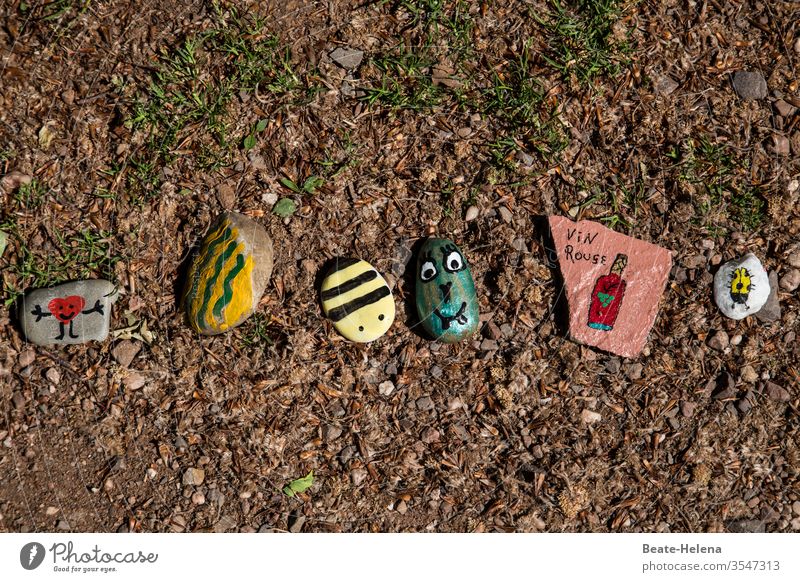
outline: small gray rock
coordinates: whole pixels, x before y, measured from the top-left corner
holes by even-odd
[[[434,408],[434,403],[429,396],[425,396],[416,400],[416,405],[417,409],[424,411],[430,410]]]
[[[105,280],[86,280],[67,283],[52,288],[33,290],[20,301],[19,314],[23,332],[29,342],[39,345],[66,344],[78,344],[94,340],[103,341],[108,337],[110,325],[111,306],[118,299],[118,293],[114,284]]]
[[[719,330],[713,335],[708,339],[707,343],[709,347],[718,351],[724,351],[729,345],[729,337],[727,333],[723,330]]]
[[[770,293],[764,306],[755,314],[756,318],[765,323],[777,321],[781,319],[781,308],[778,296],[778,279],[777,272],[773,270],[769,274]]]
[[[764,99],[767,95],[767,84],[765,78],[761,73],[748,71],[738,71],[734,74],[732,83],[735,91],[740,98],[746,101]]]
[[[785,290],[789,292],[794,292],[800,285],[800,269],[793,268],[786,272],[780,281],[780,287]]]
[[[345,69],[352,70],[357,68],[360,64],[363,58],[364,52],[360,50],[347,47],[339,47],[330,53],[330,57],[336,64]]]
[[[696,407],[696,403],[689,401],[681,401],[680,406],[680,410],[682,415],[686,418],[691,418],[694,414]]]
[[[112,349],[112,354],[115,360],[123,367],[129,367],[135,357],[141,349],[141,344],[128,340],[123,340]]]
[[[205,471],[201,469],[192,467],[192,468],[187,469],[183,476],[183,484],[189,486],[198,486],[202,484],[204,480],[205,476]]]
[[[772,382],[767,382],[765,387],[765,391],[768,397],[772,400],[780,402],[788,402],[790,399],[790,394],[787,390],[776,384]]]

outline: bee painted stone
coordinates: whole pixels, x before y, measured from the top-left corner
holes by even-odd
[[[768,274],[757,257],[753,253],[749,253],[743,257],[723,264],[717,272],[714,278],[714,299],[720,310],[726,317],[736,320],[740,320],[761,310],[768,300],[771,290]]]
[[[242,324],[254,311],[268,283],[273,267],[273,244],[265,228],[255,221],[239,213],[226,212],[218,218],[202,242],[200,250],[190,267],[182,300],[183,307],[190,325],[202,335],[217,335]]]
[[[475,332],[479,323],[479,308],[473,280],[467,260],[455,244],[448,239],[432,238],[423,243],[417,262],[416,285],[416,304],[419,317],[424,328],[433,338],[446,343],[453,343],[463,340]]]
[[[108,280],[85,280],[71,282],[50,288],[31,291],[20,301],[19,312],[22,329],[27,341],[39,345],[66,344],[77,344],[92,341],[104,341],[109,335],[111,307],[118,297],[117,287]]]
[[[356,342],[365,343],[373,341],[384,335],[392,325],[395,317],[395,304],[390,290],[385,280],[370,264],[363,260],[352,258],[336,259],[336,261],[322,282],[320,296],[324,313],[333,323],[336,330],[347,339]]]

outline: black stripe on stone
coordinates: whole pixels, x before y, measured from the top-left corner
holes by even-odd
[[[357,276],[352,278],[337,286],[327,290],[321,293],[321,299],[324,301],[332,299],[342,294],[352,290],[369,281],[375,279],[378,275],[374,269],[371,269]]]
[[[337,259],[333,266],[329,272],[331,274],[347,268],[360,262],[361,262],[361,259],[355,258],[345,258],[341,259]]]
[[[363,296],[357,298],[332,310],[328,313],[328,317],[336,323],[348,315],[366,306],[374,303],[391,294],[388,286],[384,285]]]

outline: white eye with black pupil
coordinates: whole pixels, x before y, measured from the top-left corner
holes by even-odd
[[[458,251],[452,251],[447,254],[444,261],[445,269],[450,272],[456,272],[462,270],[464,267],[463,259]]]
[[[430,261],[427,261],[422,264],[420,271],[420,277],[423,282],[427,282],[431,280],[436,277],[437,271],[434,263]]]

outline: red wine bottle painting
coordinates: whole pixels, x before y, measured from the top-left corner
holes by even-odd
[[[616,257],[609,273],[598,278],[592,292],[588,317],[588,326],[594,329],[605,331],[612,330],[618,316],[627,284],[623,277],[623,273],[627,264],[627,256],[619,253]]]

